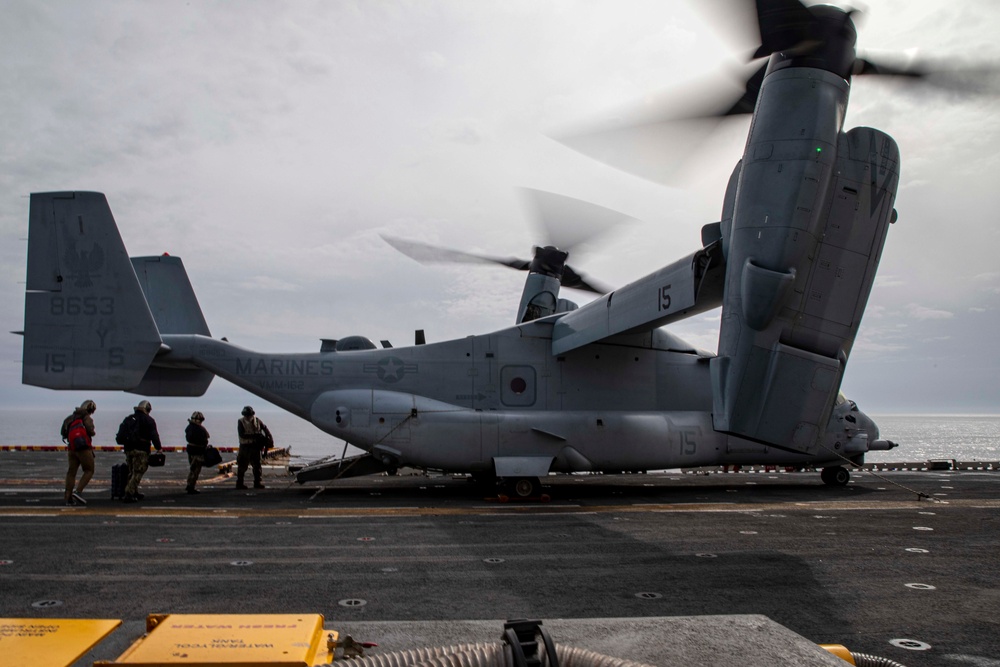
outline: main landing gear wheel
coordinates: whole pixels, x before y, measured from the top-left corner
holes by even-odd
[[[540,481],[536,478],[532,477],[526,477],[514,480],[512,487],[513,494],[517,497],[521,498],[536,497],[540,495],[541,489]]]
[[[540,480],[536,477],[522,477],[518,478],[507,478],[499,481],[498,490],[501,496],[508,496],[519,499],[536,498],[541,495],[541,485]]]
[[[825,484],[835,486],[846,486],[850,479],[850,472],[842,466],[832,466],[824,468],[821,472],[821,479]]]

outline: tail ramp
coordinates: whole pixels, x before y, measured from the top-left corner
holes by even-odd
[[[58,389],[129,390],[139,387],[161,345],[161,337],[104,195],[96,192],[32,193],[30,203],[22,382],[29,385]]]

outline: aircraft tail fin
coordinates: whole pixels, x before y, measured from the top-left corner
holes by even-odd
[[[160,336],[104,194],[93,192],[32,193],[30,203],[22,383],[55,389],[129,390],[138,386],[162,344]]]
[[[133,257],[131,261],[141,288],[160,334],[192,334],[211,336],[209,329],[181,259],[170,255]],[[150,396],[200,396],[204,394],[214,377],[214,373],[194,367],[160,366],[153,362],[137,386],[128,390],[134,393]]]

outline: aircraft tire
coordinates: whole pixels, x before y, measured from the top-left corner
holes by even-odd
[[[540,481],[534,477],[523,477],[510,480],[508,486],[513,497],[522,498],[536,497],[540,495],[541,487]]]
[[[821,468],[821,479],[823,483],[828,485],[831,484],[828,471],[831,470],[828,468]]]
[[[825,484],[833,486],[845,486],[849,483],[850,477],[850,472],[842,466],[833,466],[824,468],[821,472],[821,479]]]

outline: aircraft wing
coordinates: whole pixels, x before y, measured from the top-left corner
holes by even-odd
[[[653,329],[722,306],[725,269],[720,240],[692,254],[561,317],[555,324],[552,335],[552,353],[558,355],[617,334],[638,332]]]

